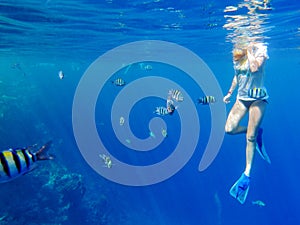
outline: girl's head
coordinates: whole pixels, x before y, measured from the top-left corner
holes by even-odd
[[[238,61],[241,60],[245,55],[246,57],[247,51],[246,49],[236,48],[235,48],[232,53],[233,53],[233,59],[234,61]]]

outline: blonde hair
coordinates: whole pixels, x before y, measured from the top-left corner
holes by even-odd
[[[233,49],[232,53],[234,57],[241,57],[245,56],[247,52],[246,49],[236,48],[234,49]]]

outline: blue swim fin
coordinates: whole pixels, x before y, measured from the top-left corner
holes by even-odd
[[[260,155],[262,159],[263,159],[270,164],[271,164],[271,161],[265,149],[262,138],[263,129],[261,128],[259,128],[259,129],[256,141],[257,142],[256,145],[256,149],[257,151]]]
[[[230,195],[235,198],[242,204],[244,204],[245,200],[246,200],[249,189],[250,183],[250,177],[247,176],[243,173],[241,176],[234,184],[231,188],[230,191]]]

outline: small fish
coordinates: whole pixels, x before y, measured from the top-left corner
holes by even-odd
[[[172,115],[177,107],[176,107],[173,105],[169,105],[167,108],[168,113],[171,115]]]
[[[175,109],[177,109],[177,107],[175,106],[173,101],[170,96],[168,96],[167,103],[167,105],[166,103],[168,113],[171,115],[174,113]]]
[[[255,200],[257,201],[252,201],[253,206],[254,205],[258,205],[256,206],[263,207],[267,205],[262,201],[260,200]]]
[[[124,80],[122,78],[118,78],[114,81],[111,82],[117,86],[124,86],[126,84]]]
[[[183,95],[182,95],[181,91],[177,90],[172,90],[174,89],[170,90],[169,91],[168,93],[171,98],[178,102],[182,102],[184,99]]]
[[[22,68],[19,63],[16,63],[11,66],[12,69],[16,69],[20,71],[23,75],[24,76],[26,76],[26,74]]]
[[[252,98],[259,99],[264,98],[267,94],[266,90],[263,88],[252,88],[254,89],[250,89],[248,92],[248,96]]]
[[[33,147],[29,147],[20,149],[11,149],[5,150],[0,152],[0,183],[8,182],[18,177],[31,171],[36,161],[43,160],[50,160],[54,158],[54,157],[47,154],[47,152],[51,144],[51,142],[49,142],[44,145],[36,152],[32,152],[29,150]]]
[[[160,106],[161,107],[156,107],[156,110],[153,112],[156,113],[158,115],[165,116],[163,115],[168,115],[169,113],[168,109],[166,107]]]
[[[126,139],[125,141],[129,144],[131,143],[130,139]]]
[[[216,101],[215,97],[213,96],[204,96],[204,97],[197,99],[198,103],[199,104],[206,105],[211,103],[215,103]]]
[[[166,129],[162,128],[161,132],[162,136],[166,138],[168,136],[167,131]]]
[[[145,68],[145,70],[152,70],[152,66],[150,65],[146,65]]]
[[[144,66],[144,70],[147,70],[148,71],[153,69],[151,65],[148,64]]]
[[[150,130],[149,135],[153,138],[155,138],[156,137],[154,133],[151,131]]]
[[[151,65],[143,63],[139,63],[140,69],[143,70],[149,71],[153,69]]]
[[[61,69],[58,73],[59,79],[63,80],[62,79],[64,78],[64,74],[62,70]]]
[[[113,164],[112,165],[112,161],[110,157],[104,154],[99,154],[99,157],[103,159],[104,163],[104,166],[108,168],[111,168]]]
[[[125,121],[124,117],[121,116],[119,120],[120,126],[123,126]]]

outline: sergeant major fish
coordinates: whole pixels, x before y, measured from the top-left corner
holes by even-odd
[[[158,115],[165,116],[163,115],[168,115],[169,113],[168,109],[166,107],[160,106],[161,107],[156,107],[156,110],[153,112],[156,113]]]
[[[117,86],[124,86],[126,84],[124,80],[122,78],[118,78],[115,80],[111,82]]]
[[[24,148],[20,149],[11,149],[5,150],[0,152],[0,183],[3,183],[8,182],[14,179],[31,171],[34,167],[36,161],[43,160],[49,160],[53,159],[53,156],[48,155],[47,152],[51,143],[52,142],[49,142],[44,145],[36,152],[31,152],[31,147]]]
[[[167,102],[166,106],[167,104],[167,110],[170,115],[172,115],[177,107],[174,105],[173,101],[169,95],[167,101]]]
[[[181,91],[177,90],[172,90],[174,89],[170,90],[169,91],[168,95],[172,97],[171,98],[178,102],[182,102],[184,99],[183,95],[182,95]]]
[[[258,99],[263,98],[267,95],[266,90],[262,88],[252,88],[254,89],[250,89],[248,92],[248,96],[252,98]]]
[[[215,103],[216,101],[215,97],[213,96],[204,96],[204,97],[197,99],[198,103],[199,104],[206,105],[211,103]]]

